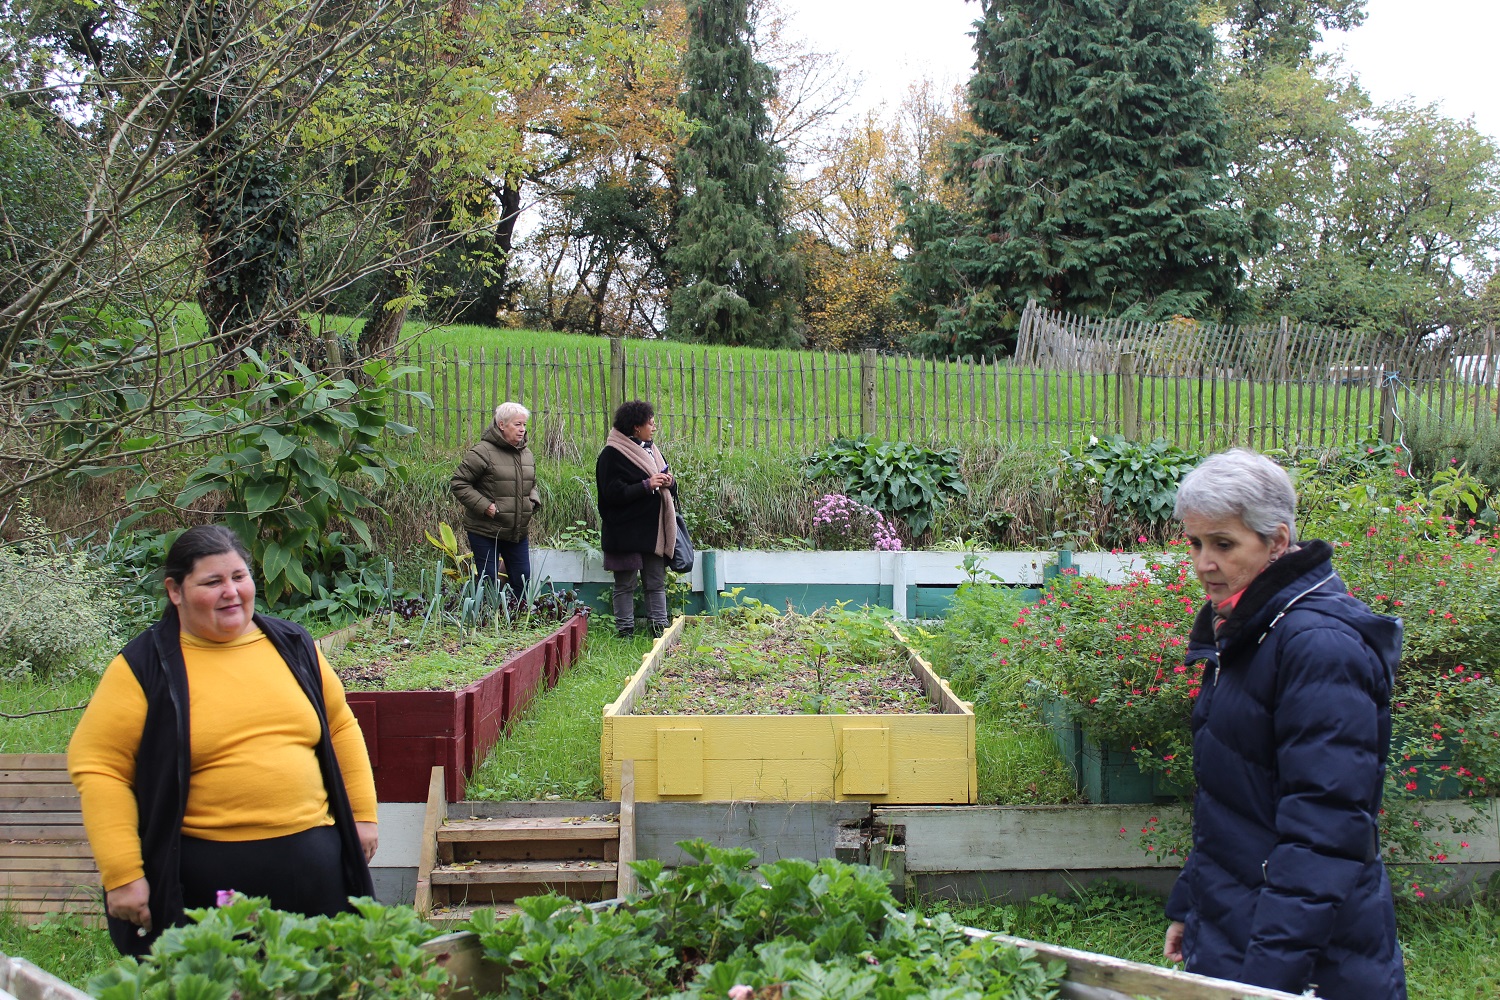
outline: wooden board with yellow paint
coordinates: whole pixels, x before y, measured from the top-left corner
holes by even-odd
[[[891,629],[906,650],[909,665],[935,707],[932,713],[861,715],[636,715],[632,713],[652,674],[681,635],[688,618],[679,618],[655,644],[615,701],[604,708],[600,759],[608,800],[619,798],[621,762],[634,760],[636,801],[866,801],[883,804],[972,804],[978,800],[973,706],[959,699],[893,625]]]

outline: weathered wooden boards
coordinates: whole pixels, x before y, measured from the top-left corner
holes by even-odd
[[[83,828],[79,795],[68,778],[65,754],[0,754],[0,903],[30,922],[53,912],[66,912],[93,920],[102,920],[101,883]]]

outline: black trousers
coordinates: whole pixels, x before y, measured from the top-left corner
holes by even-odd
[[[268,898],[273,908],[311,916],[332,915],[350,910],[342,874],[340,837],[335,826],[318,826],[290,836],[252,841],[217,842],[183,836],[181,842],[181,874],[185,909],[215,907],[220,890],[234,890],[244,895]]]

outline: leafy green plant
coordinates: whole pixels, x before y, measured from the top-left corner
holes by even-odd
[[[188,911],[193,923],[166,930],[143,959],[126,958],[90,981],[90,993],[102,1000],[132,1000],[145,996],[169,1000],[375,1000],[379,998],[436,998],[449,982],[449,976],[420,945],[436,933],[408,907],[387,907],[366,898],[352,900],[357,912],[309,918],[269,908],[265,900],[235,895],[218,908]]]
[[[113,644],[117,608],[110,593],[108,572],[83,549],[60,548],[52,542],[46,524],[29,513],[30,507],[23,499],[16,514],[22,540],[0,547],[0,676],[52,678],[77,669],[99,670],[109,658],[100,652]]]
[[[937,507],[949,497],[967,495],[968,491],[960,470],[958,448],[933,449],[902,441],[882,441],[869,434],[855,438],[839,438],[812,453],[807,459],[805,470],[807,477],[815,480],[829,478],[839,482],[843,493],[860,502],[905,522],[914,537],[923,535],[932,524]]]
[[[754,853],[744,849],[717,849],[700,840],[677,845],[693,860],[672,870],[653,859],[635,863],[643,894],[629,905],[594,910],[557,896],[522,900],[520,913],[499,921],[490,910],[478,912],[468,926],[479,935],[488,958],[500,966],[503,996],[518,999],[565,994],[577,1000],[673,995],[688,998],[789,996],[833,999],[982,996],[996,1000],[1043,1000],[1054,996],[1066,966],[988,939],[970,940],[960,925],[943,913],[930,920],[897,909],[882,871],[833,861],[784,860],[751,868]]]
[[[653,674],[635,710],[647,714],[711,713],[716,714],[865,714],[930,710],[930,704],[906,662],[905,652],[885,624],[891,614],[887,609],[850,611],[844,604],[805,615],[783,612],[749,599],[728,606],[718,614],[688,620],[678,643],[670,648]]]
[[[395,381],[408,371],[380,362],[368,362],[360,379],[331,379],[293,361],[286,370],[276,369],[252,352],[251,359],[234,371],[231,381],[242,390],[224,404],[182,416],[183,429],[191,435],[222,434],[229,440],[223,452],[189,475],[175,503],[183,508],[215,492],[222,498],[224,520],[249,546],[262,575],[264,600],[270,605],[298,605],[355,580],[372,544],[368,526],[358,513],[375,505],[349,482],[359,477],[377,486],[401,471],[389,439],[413,434],[415,429],[389,419],[395,396],[413,396],[426,405],[426,396],[397,388]],[[332,527],[335,517],[351,526],[358,541],[357,545]]]
[[[1075,450],[1064,450],[1061,459],[1061,476],[1091,487],[1097,485],[1101,503],[1149,529],[1162,527],[1171,519],[1178,484],[1183,476],[1200,462],[1200,457],[1160,438],[1147,443],[1129,441],[1120,434],[1105,438],[1091,437],[1086,447]],[[1136,525],[1114,524],[1108,540],[1126,541]]]
[[[441,571],[443,578],[451,584],[457,584],[470,578],[475,572],[473,553],[461,551],[455,530],[445,522],[439,522],[439,534],[435,537],[430,531],[426,532],[427,542],[443,556]]]

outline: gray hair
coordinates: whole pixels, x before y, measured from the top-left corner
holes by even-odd
[[[524,405],[514,401],[505,401],[496,407],[494,413],[494,424],[498,426],[511,421],[518,417],[530,418],[530,412]]]
[[[1180,520],[1185,515],[1199,515],[1214,518],[1239,517],[1243,523],[1268,543],[1280,525],[1286,524],[1293,542],[1297,540],[1295,515],[1297,499],[1296,492],[1286,471],[1266,456],[1249,450],[1237,448],[1210,456],[1185,476],[1179,485],[1173,515]]]

